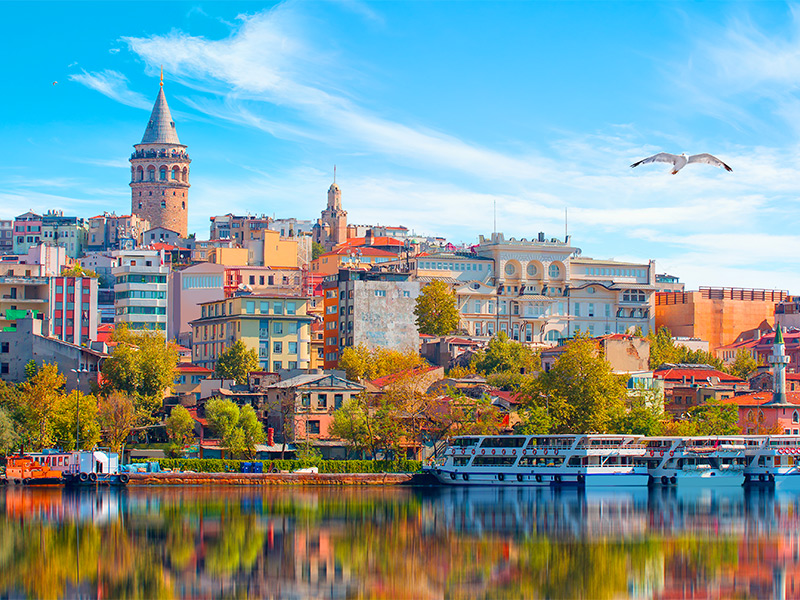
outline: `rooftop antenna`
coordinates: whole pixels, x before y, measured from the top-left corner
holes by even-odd
[[[163,87],[163,65],[161,65],[160,74],[160,87]]]
[[[336,181],[336,165],[334,165],[334,178],[333,182],[335,185]]]

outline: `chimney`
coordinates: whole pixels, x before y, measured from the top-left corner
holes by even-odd
[[[372,229],[368,229],[365,236],[365,245],[369,246],[373,245],[373,236]]]

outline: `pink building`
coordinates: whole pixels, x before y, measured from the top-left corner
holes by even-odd
[[[86,277],[53,277],[50,281],[50,316],[52,327],[52,335],[61,340],[77,345],[87,345],[91,342],[97,340],[98,316],[98,282],[96,278]]]

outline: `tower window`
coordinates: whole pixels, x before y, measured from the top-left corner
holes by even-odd
[[[142,202],[139,202],[138,204],[138,208],[141,209],[142,209]]]
[[[160,179],[161,181],[165,181],[167,178],[167,171],[166,167],[162,167],[160,170]]]
[[[185,202],[182,202],[182,209],[185,209],[186,207]]]
[[[162,200],[161,204],[161,208],[166,208],[166,201]]]
[[[149,196],[152,196],[152,191],[150,191],[149,194]]]

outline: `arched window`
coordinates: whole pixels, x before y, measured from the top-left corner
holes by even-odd
[[[167,201],[163,200],[161,202],[161,208],[166,208],[166,202]]]
[[[551,279],[555,279],[559,278],[560,274],[560,270],[558,265],[552,263],[549,267],[549,276]]]
[[[182,181],[184,182],[188,182],[188,169],[184,167],[183,171],[182,172]]]
[[[792,420],[793,423],[800,423],[800,415],[796,409],[793,413]]]
[[[139,181],[143,181],[144,179],[144,171],[142,167],[143,166],[138,166],[137,171],[137,180]]]
[[[177,165],[173,167],[172,172],[172,180],[179,180],[180,178],[180,170],[178,166]]]
[[[155,181],[155,167],[153,166],[149,166],[148,169],[148,181]]]
[[[537,275],[538,269],[535,263],[528,263],[527,268],[527,274],[529,277],[533,277]]]
[[[513,275],[515,272],[515,268],[514,264],[509,262],[510,263],[506,263],[504,270],[507,275]]]
[[[182,209],[185,209],[186,208],[185,201],[183,201],[182,204]]]
[[[163,165],[160,169],[160,180],[164,182],[167,178],[167,168]]]

